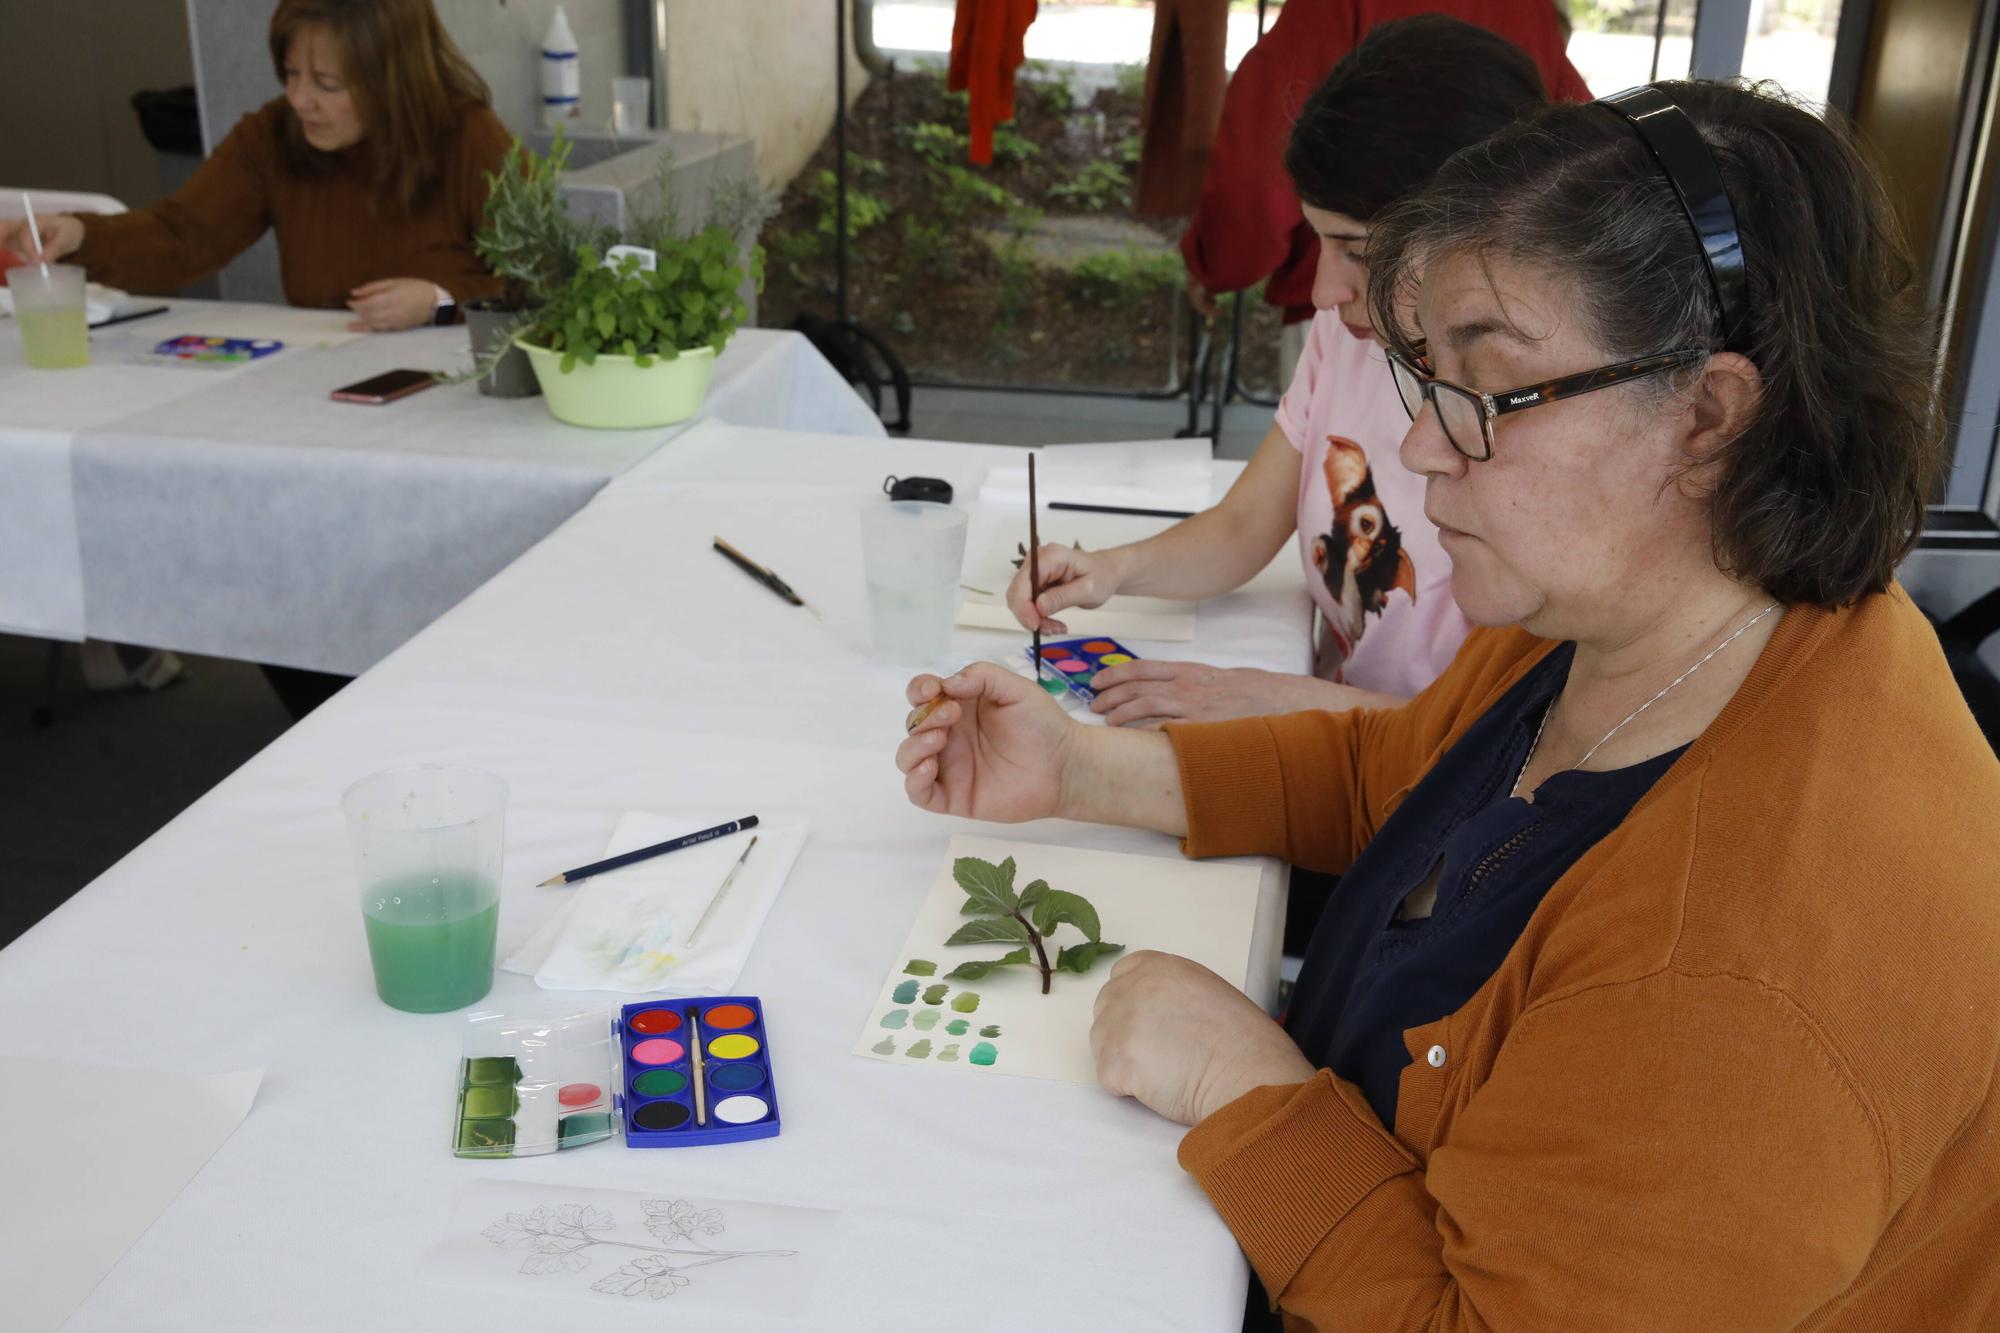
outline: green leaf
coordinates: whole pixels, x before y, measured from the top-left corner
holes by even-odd
[[[1030,883],[1021,893],[1019,900],[1019,909],[1024,912],[1030,911],[1050,890],[1046,881],[1038,879]]]
[[[1059,924],[1066,922],[1075,925],[1092,943],[1100,939],[1100,923],[1096,911],[1088,901],[1077,895],[1063,891],[1051,890],[1036,903],[1032,918],[1036,931],[1044,936],[1050,935]]]
[[[1081,975],[1088,971],[1098,959],[1120,951],[1125,947],[1121,944],[1094,941],[1061,948],[1055,963],[1055,969]]]
[[[617,326],[616,321],[610,312],[600,304],[595,320],[595,327],[600,337],[607,339],[611,338]]]
[[[1010,915],[982,918],[966,923],[945,941],[947,946],[995,942],[1028,944],[1030,940],[1028,929],[1016,918]]]
[[[641,354],[635,360],[635,366],[642,369],[649,367],[654,363],[655,359],[652,355]]]
[[[970,961],[962,964],[945,974],[947,979],[966,980],[979,980],[1000,967],[1030,963],[1030,956],[1027,947],[1012,951],[997,959]]]
[[[622,354],[629,357],[636,357],[637,353],[637,348],[636,344],[632,338],[628,337],[622,340],[621,346]]]
[[[1011,856],[998,865],[973,857],[963,857],[955,859],[952,878],[970,895],[961,910],[964,915],[1002,916],[1011,914],[1017,908],[1018,900],[1013,890],[1016,866]]]

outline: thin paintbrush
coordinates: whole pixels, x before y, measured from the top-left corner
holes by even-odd
[[[696,942],[703,928],[716,908],[721,902],[731,886],[735,877],[757,843],[759,835],[754,835],[748,845],[731,868],[720,886],[708,904],[688,938],[688,944],[691,948]]]
[[[693,1086],[697,1126],[705,1127],[707,1119],[705,1072],[705,1060],[697,1014],[697,1007],[691,1006],[685,1011],[689,1029],[689,1047],[692,1059]]]
[[[1035,455],[1031,451],[1028,464],[1028,483],[1030,506],[1029,567],[1031,587],[1031,599],[1037,602],[1042,589],[1039,574],[1038,553],[1039,545],[1037,516]],[[1042,672],[1041,636],[1041,613],[1038,604],[1034,607],[1037,618],[1036,626],[1032,632],[1033,661],[1036,681],[1040,683]]]

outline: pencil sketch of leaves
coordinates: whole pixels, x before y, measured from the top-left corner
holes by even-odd
[[[523,1261],[519,1269],[521,1273],[531,1275],[558,1274],[568,1272],[580,1272],[589,1266],[589,1260],[575,1249],[553,1250],[529,1255]]]
[[[539,1206],[526,1214],[508,1214],[480,1233],[491,1242],[504,1248],[531,1249],[518,1271],[532,1275],[582,1271],[590,1261],[579,1252],[595,1241],[594,1232],[611,1230],[616,1223],[608,1212],[586,1205]]]
[[[664,1256],[646,1255],[629,1261],[617,1271],[592,1283],[592,1290],[626,1297],[645,1296],[657,1300],[674,1294],[679,1288],[691,1285],[691,1280],[672,1267]]]
[[[725,1228],[723,1215],[720,1209],[696,1210],[691,1202],[685,1199],[669,1200],[642,1200],[642,1206],[647,1214],[646,1227],[660,1240],[694,1239],[696,1233],[713,1236],[721,1234]]]

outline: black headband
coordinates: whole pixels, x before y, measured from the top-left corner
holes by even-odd
[[[1665,92],[1653,86],[1640,86],[1600,99],[1597,104],[1625,118],[1646,145],[1677,194],[1703,253],[1719,312],[1724,347],[1739,352],[1746,323],[1747,279],[1741,240],[1734,211],[1715,159],[1685,111]]]

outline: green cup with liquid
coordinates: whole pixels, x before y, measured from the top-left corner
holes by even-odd
[[[508,786],[497,776],[469,767],[423,765],[382,771],[352,784],[342,796],[361,892],[362,912],[378,996],[392,1008],[427,1014],[462,1008],[486,996],[492,985]]]
[[[31,369],[64,369],[85,367],[90,361],[85,299],[85,271],[77,266],[23,264],[7,270],[6,276],[15,322],[20,332],[26,363]]]

